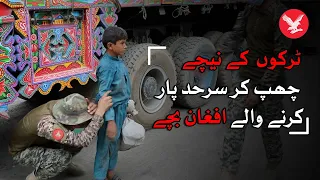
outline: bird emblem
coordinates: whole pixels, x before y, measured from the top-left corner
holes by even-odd
[[[282,18],[289,26],[290,27],[286,30],[290,31],[291,34],[294,34],[300,31],[304,31],[303,30],[302,28],[299,28],[297,27],[302,24],[300,22],[304,16],[304,14],[298,16],[298,17],[293,23],[292,19],[285,14],[284,14]]]

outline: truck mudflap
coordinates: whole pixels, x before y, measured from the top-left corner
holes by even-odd
[[[8,105],[12,103],[20,96],[29,99],[38,91],[43,95],[48,95],[55,84],[61,84],[61,92],[65,87],[72,88],[71,81],[76,80],[82,85],[87,84],[90,79],[96,82],[96,68],[99,63],[99,60],[105,50],[101,43],[102,35],[105,28],[109,26],[114,26],[118,18],[115,13],[116,8],[106,0],[86,1],[79,0],[67,1],[48,1],[36,0],[22,1],[0,0],[0,104],[0,116],[4,118],[8,119]]]

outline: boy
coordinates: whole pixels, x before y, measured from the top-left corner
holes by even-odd
[[[97,151],[96,154],[94,168],[94,176],[96,180],[120,180],[120,178],[115,175],[114,170],[117,162],[118,154],[118,144],[122,126],[126,116],[127,105],[131,95],[131,88],[130,79],[127,68],[122,60],[117,57],[123,55],[126,49],[126,44],[127,34],[125,30],[119,27],[108,27],[104,32],[102,42],[107,51],[100,61],[100,63],[97,69],[97,75],[99,90],[99,92],[96,97],[96,101],[98,101],[104,92],[111,90],[110,96],[112,96],[113,102],[113,106],[104,114],[104,123],[98,133]]]

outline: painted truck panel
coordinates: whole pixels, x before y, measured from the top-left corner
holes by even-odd
[[[95,71],[101,56],[105,51],[101,43],[102,33],[106,27],[115,25],[119,17],[115,13],[116,9],[110,0],[0,0],[0,110],[0,116],[9,117],[6,113],[8,105],[15,101],[19,95],[29,99],[38,91],[44,95],[48,95],[55,84],[60,83],[62,91],[65,87],[71,88],[70,82],[75,79],[83,86],[90,80],[96,81]],[[215,3],[215,0],[180,0],[176,1],[168,0],[120,0],[121,7],[158,6],[171,4],[182,5]]]

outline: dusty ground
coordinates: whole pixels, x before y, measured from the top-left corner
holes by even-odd
[[[224,130],[221,125],[198,125],[192,128],[182,127],[178,129],[174,129],[170,132],[163,130],[151,130],[146,133],[146,138],[145,143],[141,146],[126,152],[120,152],[117,171],[124,180],[194,180],[198,179],[209,180],[213,180],[217,178],[219,174],[219,159]],[[292,104],[288,96],[284,100],[288,116],[292,116],[294,111],[304,107],[305,111],[303,117],[310,116],[310,136],[290,136],[287,129],[283,128],[281,132],[284,144],[284,157],[281,169],[282,179],[287,180],[298,179],[302,180],[320,179],[319,174],[320,170],[318,165],[314,165],[317,161],[316,153],[318,150],[311,140],[316,132],[316,127],[315,122],[319,120],[316,115],[319,105],[318,89],[319,81],[319,56],[305,57],[299,67],[287,73],[289,84],[297,88],[301,88],[301,92],[296,102]],[[1,127],[0,132],[0,180],[24,180],[25,176],[31,172],[33,168],[27,167],[13,166],[11,159],[8,155],[7,150],[8,135],[13,124],[18,120],[32,108],[29,103],[19,100],[10,107],[10,112],[11,118],[8,124]],[[260,131],[249,126],[246,137],[239,177],[239,179],[260,179],[259,175],[263,173],[265,163],[266,163],[263,146],[261,139]],[[67,180],[71,179],[84,180],[92,179],[93,165],[95,149],[95,140],[90,147],[84,149],[75,159],[87,172],[85,176],[81,177],[65,177],[63,174],[55,179],[63,179]],[[227,101],[227,97],[214,97],[211,102],[203,108],[224,107]],[[302,130],[305,126],[297,126],[297,130]]]

